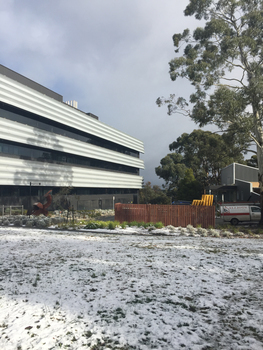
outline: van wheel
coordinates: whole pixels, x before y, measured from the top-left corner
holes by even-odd
[[[238,225],[239,221],[237,218],[233,218],[231,221],[231,224],[235,226]]]

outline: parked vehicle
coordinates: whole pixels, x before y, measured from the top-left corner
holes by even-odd
[[[224,205],[220,207],[220,211],[221,217],[222,218],[224,222],[229,222],[233,225],[237,225],[240,222],[256,222],[260,221],[261,217],[261,209],[259,206],[251,205],[252,206],[246,205]]]

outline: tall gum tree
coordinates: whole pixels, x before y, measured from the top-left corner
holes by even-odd
[[[160,106],[164,104],[168,104],[168,114],[181,113],[189,116],[201,127],[210,124],[214,124],[232,137],[244,147],[249,145],[251,141],[256,144],[259,172],[260,197],[262,214],[260,224],[263,225],[263,138],[262,123],[263,115],[262,111],[263,91],[263,0],[221,0],[217,1],[209,0],[190,0],[184,12],[185,16],[193,16],[204,23],[204,27],[198,27],[191,33],[187,28],[182,33],[174,34],[173,41],[176,48],[177,57],[170,61],[170,78],[175,81],[179,78],[187,79],[194,86],[194,93],[190,95],[188,101],[183,97],[178,97],[174,94],[167,98],[159,97],[156,103]]]

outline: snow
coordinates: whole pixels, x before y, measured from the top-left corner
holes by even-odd
[[[133,349],[192,349],[196,350],[223,349],[263,349],[263,316],[262,307],[263,239],[202,237],[182,236],[175,231],[172,235],[151,235],[134,228],[125,231],[119,230],[100,232],[84,231],[62,231],[8,227],[0,227],[0,349],[8,350],[43,349],[120,349],[124,350]]]

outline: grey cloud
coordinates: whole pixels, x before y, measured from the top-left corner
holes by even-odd
[[[183,17],[183,10],[186,4],[171,0],[162,1],[156,0],[135,0],[131,1],[109,0],[88,1],[84,0],[47,0],[43,1],[27,0],[0,0],[0,46],[5,49],[0,51],[0,63],[62,94],[65,100],[76,99],[79,103],[79,108],[87,112],[92,112],[99,116],[100,120],[118,129],[142,140],[145,144],[145,159],[146,168],[143,174],[145,181],[160,183],[153,169],[159,165],[160,159],[168,153],[168,145],[184,132],[191,132],[196,126],[189,120],[180,116],[168,117],[165,108],[158,108],[155,103],[157,96],[166,96],[173,92],[188,95],[189,87],[186,83],[171,83],[168,72],[168,63],[173,57],[172,35],[194,25],[193,19]]]

